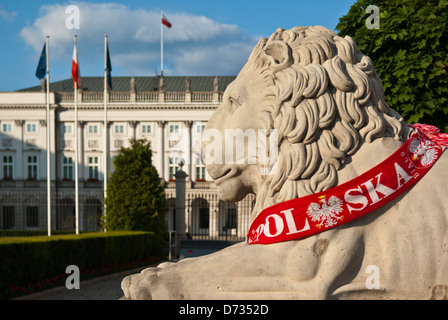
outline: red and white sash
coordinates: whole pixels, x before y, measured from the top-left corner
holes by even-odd
[[[448,145],[448,134],[440,133],[436,127],[426,125],[416,124],[411,126],[416,131],[396,152],[372,169],[350,181],[322,192],[283,202],[264,209],[254,220],[248,232],[247,239],[247,244],[268,244],[285,241],[301,239],[327,230],[351,221],[375,210],[394,199],[410,188],[421,179],[434,164]]]

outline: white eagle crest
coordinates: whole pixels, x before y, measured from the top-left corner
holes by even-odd
[[[339,215],[343,210],[342,206],[343,204],[342,200],[335,196],[331,196],[327,203],[324,195],[319,201],[323,205],[319,205],[319,203],[311,203],[308,208],[307,213],[313,222],[321,222],[315,226],[321,228],[325,222],[325,227],[330,227],[336,224],[338,220],[342,220],[343,216],[340,217]]]
[[[418,139],[413,139],[410,143],[409,149],[412,154],[413,154],[412,159],[415,160],[420,159],[420,161],[421,165],[425,167],[430,165],[435,161],[437,154],[436,150],[431,142],[432,141],[425,140],[427,141],[422,141]]]

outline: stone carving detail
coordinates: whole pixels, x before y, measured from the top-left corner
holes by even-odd
[[[71,140],[64,140],[63,143],[63,149],[69,150],[73,149],[73,141]]]
[[[13,145],[13,139],[2,139],[2,147],[12,147]]]
[[[26,147],[36,147],[37,141],[36,139],[26,139]]]
[[[192,91],[191,90],[191,81],[190,77],[187,77],[186,80],[186,87],[185,91],[188,92]]]
[[[218,76],[215,76],[214,81],[214,92],[218,92],[219,90],[219,80]]]
[[[114,140],[114,148],[119,149],[124,146],[124,141],[122,140]]]
[[[130,81],[130,91],[131,93],[135,93],[136,91],[136,84],[135,79],[133,76]]]
[[[165,87],[164,78],[162,75],[159,79],[159,90],[160,92],[164,92],[165,91]]]
[[[93,149],[98,149],[99,147],[99,145],[98,140],[88,140],[88,148]]]
[[[375,166],[397,150],[410,135],[411,129],[405,125],[401,116],[386,104],[382,85],[370,58],[362,54],[351,37],[342,38],[332,31],[319,26],[277,29],[268,39],[261,39],[235,81],[227,87],[222,104],[211,117],[204,131],[213,129],[224,134],[226,129],[237,128],[242,130],[272,128],[278,130],[278,160],[269,175],[260,175],[260,162],[232,163],[205,161],[207,170],[216,181],[219,198],[228,201],[238,201],[249,193],[256,193],[256,202],[252,214],[253,219],[265,208],[277,203],[322,191],[351,180]],[[448,208],[444,203],[448,189],[448,157],[446,151],[431,170],[411,189],[402,196],[371,213],[344,225],[301,240],[264,245],[238,244],[207,256],[182,260],[177,263],[165,263],[125,278],[122,283],[125,299],[369,299],[427,299],[446,298],[448,283]],[[375,286],[370,283],[372,270],[377,273]],[[212,142],[203,136],[202,151]]]

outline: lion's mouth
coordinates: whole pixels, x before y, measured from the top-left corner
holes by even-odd
[[[232,171],[230,168],[228,168],[222,173],[218,175],[214,174],[213,174],[209,172],[210,176],[214,179],[217,184],[221,181],[225,179],[229,176]]]

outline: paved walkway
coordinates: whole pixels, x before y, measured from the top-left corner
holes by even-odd
[[[81,282],[80,285],[80,289],[76,289],[68,290],[65,286],[51,289],[33,294],[17,298],[17,300],[117,300],[123,297],[124,293],[121,289],[121,282],[125,276],[132,274],[138,273],[143,269],[148,267],[141,267],[141,268],[130,270],[93,279]]]

